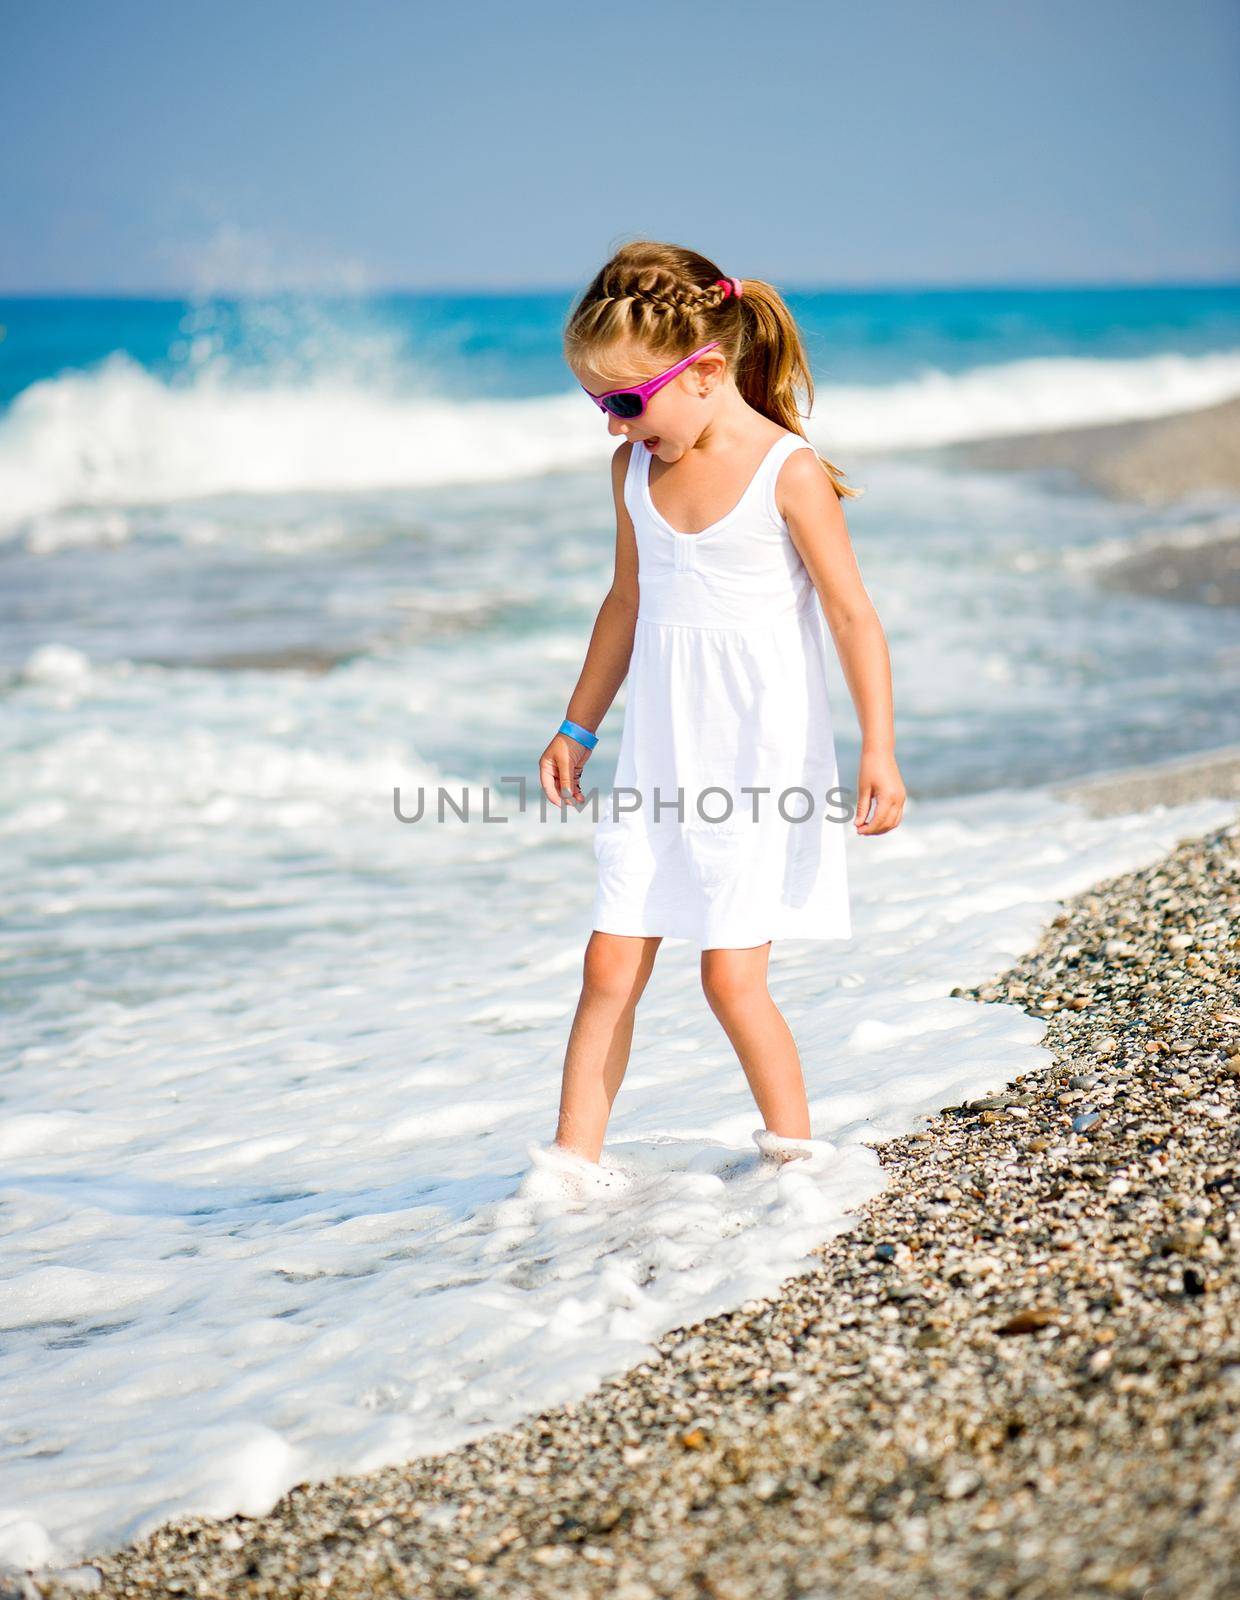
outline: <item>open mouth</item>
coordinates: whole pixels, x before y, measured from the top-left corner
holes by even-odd
[[[643,442],[648,449],[653,450],[655,449],[660,441],[660,437],[656,436],[652,438],[645,439]]]

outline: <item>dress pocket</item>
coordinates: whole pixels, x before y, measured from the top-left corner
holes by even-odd
[[[600,865],[615,859],[617,852],[622,851],[624,842],[620,829],[613,824],[605,821],[600,821],[593,830],[592,841],[593,854]]]
[[[815,815],[790,826],[783,876],[782,897],[785,903],[794,906],[803,905],[813,892],[825,867],[828,847],[830,840],[825,831],[827,824],[821,816]]]
[[[693,877],[707,893],[716,894],[733,885],[742,885],[751,881],[760,842],[760,829],[751,822],[743,819],[738,826],[733,818],[727,823],[682,829],[682,844]]]
[[[593,852],[600,871],[612,875],[632,877],[648,870],[651,859],[651,845],[642,828],[629,823],[605,819],[596,823],[592,840]]]

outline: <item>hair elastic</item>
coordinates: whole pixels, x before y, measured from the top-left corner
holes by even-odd
[[[739,299],[743,293],[743,284],[739,278],[730,277],[717,279],[715,284],[726,286],[728,293],[725,298],[730,294]]]

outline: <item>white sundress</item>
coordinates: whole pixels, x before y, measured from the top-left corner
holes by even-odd
[[[640,595],[613,790],[599,793],[593,847],[598,869],[592,927],[604,933],[682,938],[705,948],[750,947],[776,938],[851,939],[844,838],[856,795],[841,793],[827,688],[828,630],[814,585],[775,503],[775,485],[781,465],[794,450],[813,447],[789,431],[774,442],[733,511],[698,533],[679,533],[656,510],[648,488],[651,453],[640,441],[632,445],[623,494],[636,532]]]

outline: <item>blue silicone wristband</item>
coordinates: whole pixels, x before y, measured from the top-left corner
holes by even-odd
[[[566,734],[591,749],[598,743],[598,736],[568,718],[561,723],[559,731]]]

